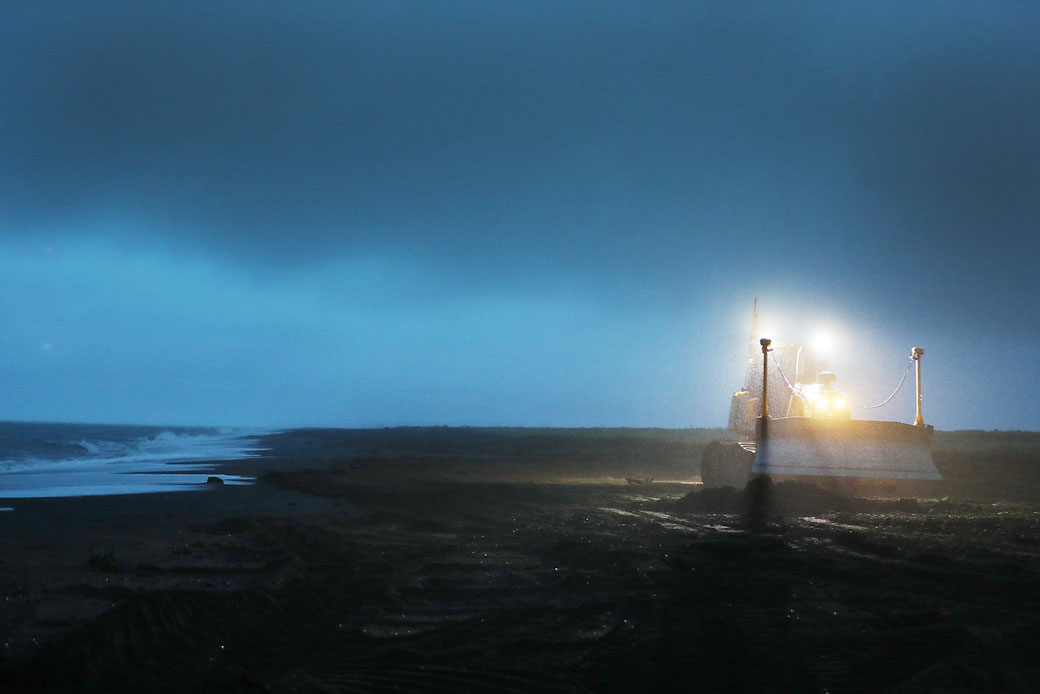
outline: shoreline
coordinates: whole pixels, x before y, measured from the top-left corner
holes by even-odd
[[[117,449],[91,457],[50,460],[14,459],[13,468],[0,473],[0,499],[53,498],[183,492],[196,491],[213,476],[220,476],[223,483],[235,485],[252,483],[258,475],[249,467],[240,468],[247,474],[236,474],[228,468],[236,461],[256,461],[264,459],[269,450],[263,444],[264,437],[279,433],[273,430],[262,433],[248,432],[233,436],[221,431],[214,439],[205,434],[192,433],[186,441],[174,430],[155,427],[145,444],[133,439],[94,440],[90,444],[102,449]],[[73,425],[84,429],[79,433],[88,434],[93,425]],[[217,453],[217,456],[206,456],[199,453]]]

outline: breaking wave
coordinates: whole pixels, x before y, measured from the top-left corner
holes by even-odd
[[[109,463],[114,464],[139,465],[238,459],[259,457],[265,452],[258,437],[271,432],[265,430],[185,428],[0,422],[0,472],[42,471]]]

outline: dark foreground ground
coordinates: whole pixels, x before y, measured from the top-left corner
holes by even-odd
[[[1003,500],[990,496],[905,500],[849,500],[795,484],[747,491],[701,490],[698,485],[648,480],[679,476],[664,460],[675,441],[583,445],[522,442],[509,454],[474,446],[469,455],[412,440],[398,450],[349,448],[333,431],[283,436],[275,452],[300,454],[263,463],[278,470],[254,487],[217,487],[203,492],[95,499],[0,502],[17,508],[0,516],[2,537],[0,691],[265,691],[273,692],[602,691],[1029,692],[1040,688],[1040,506],[1028,499]]]

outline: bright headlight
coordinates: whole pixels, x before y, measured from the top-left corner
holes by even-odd
[[[834,402],[835,409],[843,409],[846,407],[846,403],[844,399],[840,398],[836,398]]]
[[[814,400],[814,407],[825,410],[828,409],[828,400],[825,396],[819,395]]]

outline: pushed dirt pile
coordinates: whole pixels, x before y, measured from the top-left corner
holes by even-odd
[[[769,515],[791,516],[796,515],[807,515],[847,510],[862,505],[863,500],[850,498],[809,484],[795,482],[769,483],[768,478],[757,478],[741,490],[733,488],[713,488],[693,490],[676,503],[676,509],[688,512],[744,514],[759,512]]]

